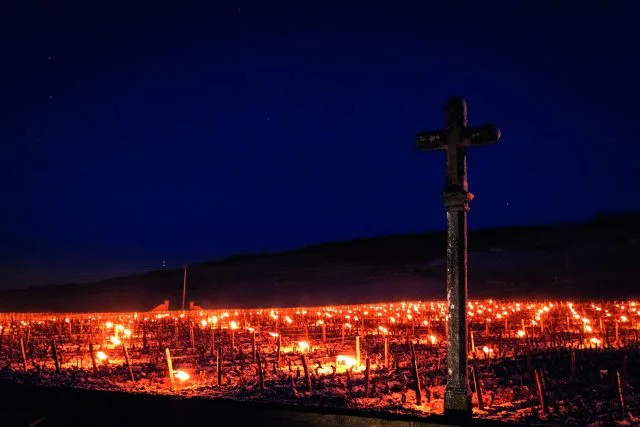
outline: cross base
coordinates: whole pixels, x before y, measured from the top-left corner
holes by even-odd
[[[449,418],[459,420],[469,420],[472,416],[472,409],[470,391],[466,388],[454,388],[446,387],[444,399],[444,414]]]

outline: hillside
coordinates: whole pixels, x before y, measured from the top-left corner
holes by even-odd
[[[444,272],[445,232],[370,238],[308,246],[285,253],[241,256],[190,266],[188,273],[188,299],[206,308],[227,307],[316,305],[410,299],[441,299],[445,297]],[[472,297],[595,297],[612,298],[638,295],[637,279],[640,262],[640,214],[601,217],[586,223],[488,229],[471,231],[469,237],[469,292]],[[96,311],[147,310],[168,298],[173,308],[178,308],[182,289],[182,270],[162,270],[128,277],[115,278],[93,283],[35,287],[0,292],[0,311]]]

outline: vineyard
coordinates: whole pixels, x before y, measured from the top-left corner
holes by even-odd
[[[440,301],[321,307],[122,313],[0,313],[0,379],[5,382],[127,392],[292,403],[298,405],[350,408],[418,415],[442,413],[446,368],[446,304]],[[483,300],[468,303],[469,335],[469,373],[475,417],[506,421],[572,425],[627,423],[638,421],[640,374],[640,304],[632,301],[515,301]]]

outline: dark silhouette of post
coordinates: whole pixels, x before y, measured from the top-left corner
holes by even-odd
[[[182,309],[183,313],[185,311],[186,293],[187,272],[187,270],[188,266],[186,265],[183,266],[184,271],[183,278],[183,283],[182,302]]]
[[[473,196],[468,189],[466,162],[466,148],[470,146],[492,144],[500,138],[500,131],[496,126],[488,125],[472,128],[467,128],[467,102],[461,98],[452,98],[445,106],[445,128],[434,132],[424,132],[417,135],[417,149],[428,151],[446,150],[446,179],[443,200],[447,215],[447,230],[446,271],[448,313],[447,362],[448,367],[444,406],[446,415],[465,418],[471,417],[471,395],[468,380],[467,345],[467,320],[466,316],[467,296],[467,213]]]

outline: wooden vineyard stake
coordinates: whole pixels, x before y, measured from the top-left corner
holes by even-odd
[[[192,350],[196,351],[195,350],[195,334],[193,324],[193,322],[190,322],[190,341]]]
[[[256,363],[257,356],[256,353],[256,335],[255,331],[252,332],[251,341],[252,359],[252,363]]]
[[[370,392],[371,383],[370,380],[370,360],[368,356],[365,359],[365,398],[369,398]]]
[[[416,396],[416,405],[421,407],[422,403],[422,394],[421,389],[420,378],[418,370],[416,355],[414,345],[412,341],[409,342],[411,352],[412,362],[412,369],[416,384],[415,390]]]
[[[575,381],[576,379],[576,354],[575,349],[572,348],[570,351],[571,374],[571,381]]]
[[[216,365],[217,383],[217,384],[220,388],[222,384],[222,350],[220,346],[217,349]]]
[[[155,334],[158,348],[161,348],[162,346],[162,336],[163,324],[159,322],[155,324]]]
[[[210,352],[212,358],[215,354],[215,331],[212,323],[212,325],[210,328]]]
[[[92,364],[92,367],[95,374],[99,373],[98,372],[98,368],[97,367],[95,354],[93,344],[91,343],[89,343],[89,351]]]
[[[356,361],[356,366],[358,366],[359,367],[361,362],[360,345],[360,336],[356,334],[355,341]]]
[[[233,328],[231,328],[231,353],[234,354],[235,354],[235,329]]]
[[[308,367],[306,359],[304,355],[305,354],[301,355],[301,359],[303,367],[305,377],[305,381],[307,386],[308,391],[311,392],[312,390],[312,385]]]
[[[541,408],[544,415],[549,415],[549,406],[547,400],[543,375],[539,367],[534,370],[535,379],[537,384],[537,388],[540,401]]]
[[[145,323],[143,319],[142,324],[142,346],[145,351],[147,348],[147,336],[146,321]]]
[[[8,365],[6,366],[10,367],[13,359],[13,332],[12,334],[9,338],[8,347],[8,355],[7,357],[8,361]]]
[[[389,342],[387,337],[385,335],[384,342],[384,365],[386,369],[389,369],[390,368],[389,363]]]
[[[124,342],[121,344],[125,358],[125,362],[129,372],[131,380],[135,382],[135,379],[130,361],[129,356],[125,343]],[[170,359],[169,353],[166,354],[168,355]]]
[[[172,388],[175,388],[175,381],[173,368],[172,361],[169,348],[165,348],[167,349],[165,350],[169,376]]]
[[[279,332],[277,338],[276,363],[278,367],[280,366],[281,350],[281,335]]]
[[[628,358],[626,354],[623,355],[622,364],[622,371],[621,375],[622,385],[622,389],[625,390],[627,385],[628,375]]]
[[[604,333],[603,322],[602,318],[599,318],[599,327],[601,339],[604,341]]]
[[[52,356],[54,363],[56,374],[60,374],[60,367],[58,357],[55,340],[52,339],[50,343],[51,346]]]
[[[477,366],[474,362],[470,367],[471,376],[473,381],[476,393],[478,404],[478,408],[483,411],[484,409],[483,395],[479,375],[477,370]]]
[[[19,339],[21,340],[19,340],[22,358],[23,365],[23,369],[26,373],[27,369],[27,362],[25,350],[24,346],[24,342],[22,338]]]
[[[326,344],[326,324],[323,322],[321,326],[322,330],[322,342]]]
[[[616,385],[615,383],[616,392],[616,396],[618,401],[619,417],[622,420],[626,418],[626,409],[624,397],[624,391],[620,373],[617,369],[615,375]]]
[[[260,390],[264,390],[264,377],[262,364],[262,360],[261,356],[260,351],[257,351],[256,356],[257,363],[257,367],[259,379],[259,384]]]

